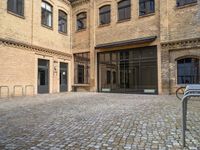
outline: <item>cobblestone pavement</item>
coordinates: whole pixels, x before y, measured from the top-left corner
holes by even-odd
[[[114,149],[133,149],[137,150],[150,149],[154,150],[181,149],[181,112],[180,101],[175,98],[175,96],[163,96],[120,94],[86,93],[61,93],[63,94],[41,95],[33,97],[27,97],[8,99],[0,99],[0,149],[29,149],[33,150],[44,149],[52,150],[67,149]],[[187,138],[186,136],[187,149],[196,150],[200,150],[200,101],[194,100],[189,101],[188,116],[188,125]]]

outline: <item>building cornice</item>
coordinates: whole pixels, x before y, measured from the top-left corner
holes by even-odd
[[[59,57],[60,58],[66,59],[70,60],[72,57],[72,55],[68,53],[66,53],[56,50],[51,49],[38,46],[29,44],[27,43],[20,42],[12,40],[11,40],[0,38],[0,45],[8,46],[10,47],[19,48],[25,50],[31,51],[37,54],[50,56],[55,56],[55,55]]]
[[[71,2],[72,7],[76,7],[77,6],[90,2],[90,0],[75,0]]]
[[[144,37],[140,38],[132,39],[121,41],[109,43],[99,44],[95,46],[95,49],[103,49],[117,47],[126,46],[140,44],[152,42],[156,40],[157,38],[157,36],[147,36],[149,37]]]
[[[169,41],[165,42],[161,42],[161,47],[164,49],[175,50],[184,49],[199,48],[200,48],[200,37],[196,38],[186,39],[181,40]]]

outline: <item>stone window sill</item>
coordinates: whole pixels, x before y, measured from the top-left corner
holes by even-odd
[[[181,6],[176,6],[176,9],[181,9],[194,6],[199,4],[197,2],[193,2],[193,3],[186,4]]]
[[[22,19],[25,19],[25,17],[23,16],[10,11],[7,11],[8,13]]]
[[[66,32],[59,31],[57,32],[65,36],[68,36],[68,33]]]
[[[89,87],[91,85],[89,84],[75,84],[71,86],[75,87]]]
[[[76,30],[76,33],[82,32],[86,31],[86,28],[82,29]]]
[[[98,26],[98,28],[102,28],[105,27],[110,26],[110,23],[106,24],[103,24]]]
[[[44,27],[48,29],[53,30],[53,27],[50,27],[46,25],[42,24],[41,23],[42,27]]]
[[[117,23],[123,23],[131,20],[131,18],[128,19],[120,20],[117,21]]]
[[[155,12],[151,13],[149,13],[144,15],[140,15],[139,18],[143,18],[155,15]]]

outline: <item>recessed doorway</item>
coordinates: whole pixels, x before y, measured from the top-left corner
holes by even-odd
[[[60,66],[60,92],[64,92],[68,91],[68,64],[66,63],[62,63],[61,61]]]
[[[38,59],[38,93],[49,93],[49,61],[47,60],[42,59]]]

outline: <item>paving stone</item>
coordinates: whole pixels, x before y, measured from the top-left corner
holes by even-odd
[[[89,150],[107,149],[118,150],[126,149],[141,150],[147,149],[164,150],[182,150],[181,133],[181,110],[180,101],[176,99],[173,95],[169,96],[165,95],[145,95],[123,94],[85,93],[63,93],[61,94],[50,94],[40,95],[33,97],[13,98],[8,100],[4,99],[0,99],[0,149],[6,149],[10,150],[15,149],[19,150],[28,149],[34,150],[45,149],[60,150],[64,149],[75,150]],[[188,117],[187,128],[189,129],[186,133],[186,149],[193,150],[200,150],[200,107],[200,101],[194,101],[190,100],[188,104]]]

